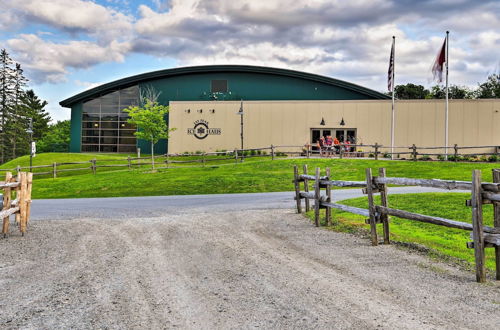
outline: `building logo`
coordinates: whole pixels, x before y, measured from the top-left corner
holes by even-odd
[[[193,135],[198,139],[204,139],[209,135],[221,135],[221,129],[219,128],[209,128],[209,123],[202,119],[198,120],[194,122],[194,127],[192,128],[188,128],[187,130],[187,134],[189,135]]]

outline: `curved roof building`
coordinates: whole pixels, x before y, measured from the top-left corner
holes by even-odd
[[[148,145],[145,141],[137,141],[134,136],[136,128],[126,122],[128,115],[121,110],[131,105],[139,104],[141,91],[153,87],[159,94],[158,102],[167,105],[175,101],[253,101],[362,100],[389,99],[385,94],[347,82],[319,75],[291,70],[257,66],[235,65],[211,65],[168,69],[141,74],[117,80],[85,91],[60,102],[61,106],[71,108],[71,152],[134,152],[138,146],[145,152],[150,152]],[[155,152],[166,152],[166,141],[161,141],[155,148]]]

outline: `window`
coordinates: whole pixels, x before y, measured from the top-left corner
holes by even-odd
[[[227,80],[212,80],[211,87],[211,91],[212,93],[216,93],[220,92],[225,93],[228,91],[228,85]]]
[[[135,126],[127,123],[128,114],[122,110],[130,106],[134,106],[139,104],[139,89],[137,85],[132,87],[109,93],[97,98],[84,103],[82,114],[82,134],[81,141],[82,145],[81,152],[136,152],[136,139],[134,135],[136,128]]]

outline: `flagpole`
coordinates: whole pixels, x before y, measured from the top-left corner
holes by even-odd
[[[449,105],[448,101],[449,97],[448,80],[448,66],[449,60],[448,62],[449,46],[449,31],[446,31],[446,87],[445,100],[446,98],[445,105],[445,155],[445,159],[448,160],[448,151],[449,125]]]
[[[393,36],[393,45],[394,49],[393,60],[392,81],[392,109],[391,130],[391,159],[394,159],[394,153],[395,133],[395,93],[394,95],[395,83],[394,79],[395,77],[395,36]]]

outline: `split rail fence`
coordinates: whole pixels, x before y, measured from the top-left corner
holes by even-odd
[[[395,150],[404,150],[391,153],[389,147],[376,143],[372,145],[354,144],[341,144],[327,153],[325,151],[321,152],[316,148],[310,145],[272,145],[268,147],[244,149],[238,149],[216,152],[207,152],[172,154],[165,154],[154,156],[156,168],[161,169],[181,167],[191,164],[201,167],[226,161],[238,163],[250,158],[265,157],[273,159],[285,156],[294,156],[307,158],[321,156],[327,156],[340,158],[357,157],[373,157],[376,161],[381,157],[389,157],[394,156],[395,158],[417,160],[419,156],[444,156],[436,151],[449,149],[448,159],[458,161],[460,157],[479,156],[492,156],[500,162],[500,146],[471,146],[435,147],[418,147],[414,145],[403,147],[395,147]],[[32,172],[34,176],[51,176],[55,178],[60,174],[65,172],[86,171],[96,174],[98,168],[126,168],[130,169],[142,166],[152,166],[151,157],[130,157],[115,159],[95,159],[78,162],[63,162],[44,165],[26,166],[19,166],[9,169],[0,169],[0,172],[14,172],[18,173],[24,170]],[[464,153],[460,150],[477,151],[486,147],[487,151],[476,153]]]
[[[373,176],[371,168],[366,168],[366,181],[347,181],[331,180],[330,168],[326,168],[326,176],[320,176],[320,168],[316,168],[315,175],[309,175],[307,165],[303,166],[303,174],[299,174],[298,166],[294,166],[294,175],[295,197],[298,213],[302,213],[302,200],[305,200],[305,210],[308,211],[314,208],[314,221],[316,226],[320,226],[320,209],[325,209],[326,224],[330,226],[332,222],[332,208],[368,217],[365,222],[370,225],[371,243],[375,246],[379,244],[377,233],[377,225],[383,225],[383,244],[390,244],[390,233],[389,216],[395,216],[400,218],[463,230],[470,231],[472,242],[467,242],[467,248],[474,248],[476,278],[477,282],[486,282],[485,257],[485,248],[494,248],[496,263],[496,279],[500,281],[500,169],[493,170],[493,183],[482,182],[480,170],[473,170],[471,182],[465,181],[387,177],[385,168],[380,168],[377,176]],[[466,205],[471,207],[472,224],[438,217],[414,213],[389,207],[388,198],[388,184],[395,185],[429,187],[451,190],[471,190],[471,199],[466,201]],[[367,195],[369,208],[365,209],[349,206],[332,202],[332,187],[355,187],[362,188],[363,193]],[[485,204],[493,204],[494,227],[483,226],[483,211],[482,206]],[[381,199],[381,205],[376,205],[374,199],[374,193],[380,193]],[[314,188],[310,192],[310,182]],[[304,191],[300,190],[303,182]],[[312,199],[314,205],[309,204]],[[324,194],[321,189],[325,189]]]
[[[33,173],[19,172],[14,178],[11,172],[7,172],[5,176],[5,181],[0,183],[0,190],[3,190],[3,206],[0,212],[0,219],[3,219],[2,233],[5,238],[9,232],[10,216],[14,215],[22,236],[26,233],[31,211],[31,198],[33,177]]]

